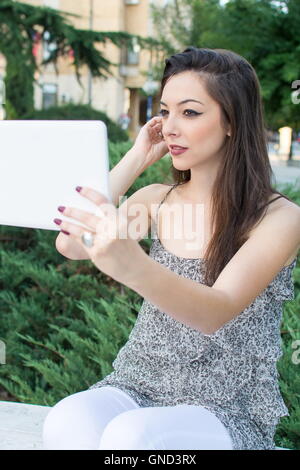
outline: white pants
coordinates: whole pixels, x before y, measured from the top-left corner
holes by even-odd
[[[188,449],[192,450],[233,449],[231,439],[225,427],[215,415],[201,406],[183,404],[175,406],[151,407],[139,407],[135,401],[124,392],[114,387],[108,386],[82,391],[66,397],[57,403],[50,411],[46,417],[43,428],[43,439],[44,449],[51,450],[121,450],[158,449],[175,450]]]

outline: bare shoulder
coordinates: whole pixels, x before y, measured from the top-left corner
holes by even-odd
[[[161,187],[166,186],[164,185],[155,183],[145,186],[144,186],[133,193],[128,199],[128,203],[140,203],[148,204],[148,202],[152,202],[153,199],[158,195],[160,195]]]
[[[148,189],[147,198],[149,214],[150,217],[153,218],[155,217],[157,205],[161,202],[169,190],[171,189],[172,185],[157,183],[147,186]]]
[[[269,199],[269,203],[270,202],[274,200],[269,206],[269,208],[272,212],[273,208],[275,210],[285,208],[290,208],[295,210],[296,211],[300,212],[300,207],[295,203],[283,197],[278,198],[278,195],[274,194],[272,194]]]
[[[259,224],[253,231],[253,234],[262,230],[262,231],[267,227],[271,228],[274,235],[279,234],[282,230],[286,230],[286,244],[289,244],[295,247],[286,261],[285,266],[287,266],[297,257],[300,247],[300,207],[295,203],[284,198],[280,198],[270,205],[265,216]],[[271,200],[275,198],[272,196]]]
[[[266,216],[271,218],[271,220],[283,221],[282,220],[283,217],[286,223],[291,222],[296,228],[300,221],[300,207],[294,202],[284,198],[280,198],[272,203],[269,207]],[[273,196],[270,200],[274,199]],[[299,228],[300,230],[300,225]]]
[[[299,221],[300,213],[300,208],[297,204],[282,197],[277,199],[275,199],[279,196],[270,195],[269,202],[266,212],[262,218],[258,221],[252,229],[251,234],[255,232],[259,228],[261,224],[270,223],[276,223],[276,221],[283,222],[284,219],[287,223],[290,220],[295,222]]]
[[[154,204],[161,193],[161,188],[165,185],[157,184],[150,184],[139,189],[123,201],[118,208],[118,212],[120,216],[126,217],[128,226],[130,229],[130,234],[129,236],[139,241],[147,235],[151,224],[151,205]],[[135,228],[137,224],[138,228]]]
[[[167,192],[167,188],[170,188],[171,186],[163,184],[158,183],[155,183],[148,185],[141,188],[134,193],[136,199],[140,199],[141,201],[143,200],[145,204],[149,205],[152,203],[154,204],[158,202],[163,195]]]
[[[142,208],[145,216],[146,212],[150,223],[152,212],[152,205],[159,204],[160,198],[162,199],[167,190],[170,186],[158,183],[154,183],[143,187],[139,189],[135,192],[127,199],[121,204],[119,208],[120,212],[128,213],[131,207],[135,206],[136,211],[141,212]]]
[[[146,187],[149,188],[149,193],[152,194],[153,198],[154,201],[158,201],[162,195],[162,198],[167,192],[167,191],[171,189],[172,185],[165,184],[159,183],[155,183],[148,186]]]

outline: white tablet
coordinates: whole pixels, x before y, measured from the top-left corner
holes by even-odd
[[[76,186],[85,186],[93,188],[106,196],[111,201],[111,196],[109,184],[109,164],[107,130],[105,123],[101,121],[69,121],[5,120],[0,122],[0,224],[21,227],[55,230],[61,230],[52,220],[59,217],[58,205],[74,207],[94,213],[96,209],[94,204],[82,196],[75,190]],[[72,219],[73,223],[84,226],[79,222]],[[64,219],[69,220],[65,215]]]

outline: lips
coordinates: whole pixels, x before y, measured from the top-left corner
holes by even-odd
[[[170,145],[169,148],[173,150],[180,150],[187,149],[187,147],[177,146],[179,145]]]
[[[169,151],[172,156],[178,156],[182,154],[188,149],[187,147],[177,146],[172,145],[172,146],[169,147]]]

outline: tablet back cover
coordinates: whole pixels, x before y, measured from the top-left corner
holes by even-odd
[[[0,224],[21,227],[55,230],[61,230],[52,220],[60,215],[56,208],[60,205],[78,208],[95,214],[96,205],[83,197],[75,190],[76,186],[87,186],[103,194],[111,201],[111,196],[109,184],[109,164],[107,130],[105,123],[101,121],[21,121],[6,120],[0,122]],[[73,223],[84,226],[79,222],[72,219]]]

